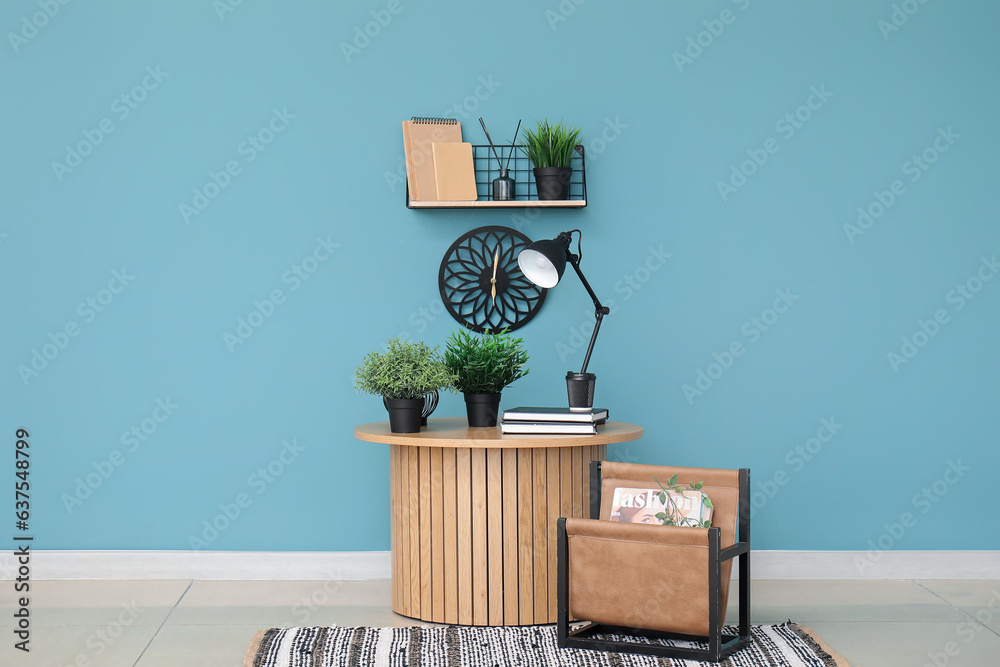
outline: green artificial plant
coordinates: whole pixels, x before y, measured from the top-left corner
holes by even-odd
[[[385,352],[374,352],[367,355],[355,371],[355,388],[359,391],[382,396],[389,399],[417,399],[436,391],[453,389],[455,377],[449,370],[436,345],[432,348],[423,342],[407,342],[397,337],[387,340]]]
[[[531,161],[535,167],[543,168],[548,167],[569,168],[582,128],[570,128],[564,125],[562,121],[554,125],[550,124],[548,120],[539,121],[537,130],[525,129],[526,138],[522,145]]]
[[[445,362],[449,370],[455,377],[455,388],[463,393],[476,394],[498,394],[506,387],[529,372],[525,365],[529,357],[523,347],[521,338],[514,338],[506,328],[498,334],[488,332],[478,335],[463,329],[452,333],[447,340],[444,355]]]

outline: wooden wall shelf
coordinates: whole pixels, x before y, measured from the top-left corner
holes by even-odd
[[[567,200],[555,201],[533,200],[512,200],[508,201],[407,201],[407,207],[413,209],[437,209],[452,208],[469,209],[476,208],[481,209],[490,208],[582,208],[587,206],[587,200]]]

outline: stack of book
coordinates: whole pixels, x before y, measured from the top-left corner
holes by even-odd
[[[501,433],[538,434],[596,434],[598,425],[602,424],[608,419],[608,410],[604,408],[593,408],[584,410],[556,407],[518,407],[502,411]]]

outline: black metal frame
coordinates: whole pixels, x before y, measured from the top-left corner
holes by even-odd
[[[538,199],[533,173],[533,166],[521,145],[498,145],[496,148],[506,165],[510,154],[508,174],[515,182],[515,200],[534,201]],[[499,176],[499,167],[489,145],[473,145],[473,157],[479,201],[492,201],[492,181]],[[573,171],[569,185],[569,200],[587,200],[587,195],[584,145],[577,145],[570,166]]]
[[[559,518],[557,528],[557,593],[558,597],[557,634],[559,647],[634,653],[682,659],[718,662],[746,646],[750,643],[750,536],[749,469],[739,469],[739,513],[737,542],[729,548],[720,549],[720,528],[709,528],[709,633],[707,637],[623,627],[590,622],[575,630],[569,629],[568,582],[568,542],[564,518]],[[721,600],[721,563],[735,557],[739,558],[739,580],[738,584],[739,606],[738,635],[723,634]],[[664,639],[708,642],[707,649],[591,638],[596,634],[611,634],[628,635],[650,639]],[[600,486],[601,462],[591,462],[591,519],[599,518],[601,499]]]

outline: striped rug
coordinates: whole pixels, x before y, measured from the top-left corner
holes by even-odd
[[[486,667],[515,665],[522,667],[689,667],[709,665],[701,662],[574,649],[558,649],[554,626],[498,627],[437,626],[391,628],[333,627],[277,628],[258,632],[251,643],[243,667]],[[718,664],[724,667],[850,667],[848,662],[834,653],[807,628],[786,624],[752,626],[752,644]]]

